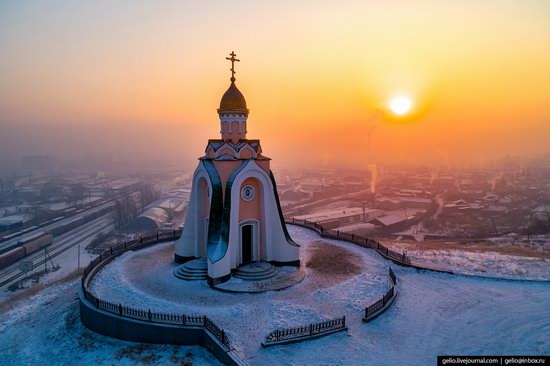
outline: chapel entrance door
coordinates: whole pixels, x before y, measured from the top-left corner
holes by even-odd
[[[253,225],[247,224],[242,226],[241,230],[241,242],[242,264],[247,263],[252,261],[253,257]]]

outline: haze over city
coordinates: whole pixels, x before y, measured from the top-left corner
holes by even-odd
[[[361,166],[368,153],[367,141],[370,130],[372,142],[369,160],[444,163],[450,161],[478,163],[511,154],[547,154],[550,133],[550,40],[549,3],[540,1],[486,1],[482,2],[396,1],[390,2],[356,1],[337,2],[323,1],[261,3],[244,1],[187,3],[183,2],[109,2],[29,1],[0,3],[0,165],[11,166],[23,155],[56,155],[58,160],[76,159],[84,155],[101,155],[121,160],[176,160],[194,165],[195,154],[204,148],[203,141],[218,132],[216,109],[220,91],[227,82],[226,49],[235,49],[242,60],[237,71],[237,84],[245,93],[250,107],[249,136],[263,136],[264,144],[278,160],[276,166],[332,165],[342,161],[352,166]],[[403,95],[411,101],[411,111],[400,117],[389,109],[392,98]]]

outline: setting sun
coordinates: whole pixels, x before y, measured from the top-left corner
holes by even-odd
[[[392,112],[400,116],[405,114],[409,112],[412,106],[412,103],[410,99],[404,96],[398,96],[394,98],[393,98],[389,104],[389,106]]]

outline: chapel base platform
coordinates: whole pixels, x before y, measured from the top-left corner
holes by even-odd
[[[246,293],[253,293],[269,291],[280,290],[287,288],[302,281],[305,276],[305,272],[301,267],[285,266],[281,267],[275,266],[267,262],[254,262],[243,265],[236,269],[232,274],[232,278],[223,283],[214,286],[214,288],[222,291]]]

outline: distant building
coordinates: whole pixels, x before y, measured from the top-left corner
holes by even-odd
[[[24,216],[20,215],[11,215],[13,216],[8,216],[0,218],[0,232],[12,230],[17,229],[23,226],[24,223],[29,219]]]
[[[170,216],[169,212],[165,209],[160,207],[151,207],[146,210],[136,218],[129,223],[126,228],[133,231],[152,231],[160,229],[170,220]]]
[[[384,216],[378,217],[369,221],[369,223],[373,224],[377,226],[382,226],[384,227],[400,223],[406,221],[406,218],[401,217],[396,215],[388,215]]]

